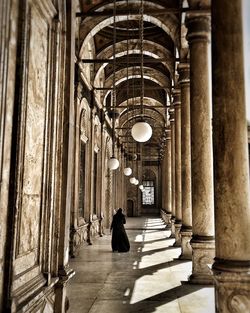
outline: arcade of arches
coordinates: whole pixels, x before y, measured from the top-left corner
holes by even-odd
[[[70,257],[77,258],[80,246],[94,243],[110,225],[114,210],[121,206],[129,217],[160,216],[176,240],[174,245],[181,248],[181,258],[192,260],[192,274],[186,280],[193,284],[214,284],[216,313],[250,312],[250,257],[249,134],[245,95],[245,76],[242,1],[210,0],[33,0],[0,0],[1,44],[0,69],[0,312],[67,312],[67,285],[74,273],[69,264]],[[131,127],[142,118],[152,127],[153,135],[147,142],[137,143],[131,135]],[[132,175],[145,187],[143,192],[122,171],[128,166],[132,168]],[[109,169],[109,160],[114,155],[121,165],[115,170]]]

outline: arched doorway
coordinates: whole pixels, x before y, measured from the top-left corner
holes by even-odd
[[[133,215],[134,208],[134,204],[133,200],[129,200],[131,199],[127,200],[127,215],[128,217],[132,217]]]

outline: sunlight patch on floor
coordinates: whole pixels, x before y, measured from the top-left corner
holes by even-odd
[[[137,234],[134,240],[134,242],[143,242],[144,240],[144,235],[140,234],[138,236]]]
[[[161,276],[161,280],[159,280],[159,274],[154,274],[152,275],[145,275],[136,280],[134,286],[130,301],[130,304],[134,304],[140,302],[144,300],[154,301],[154,297],[160,298],[163,293],[165,294],[169,290],[177,286],[178,286],[178,284],[174,285],[170,282],[166,281],[166,283]]]

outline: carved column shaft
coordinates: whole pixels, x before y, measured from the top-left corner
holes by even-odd
[[[224,0],[217,0],[213,5],[212,15],[213,25],[213,51],[213,114],[214,173],[215,183],[215,219],[216,241],[216,256],[213,268],[215,278],[216,312],[250,312],[250,219],[249,174],[247,143],[247,129],[244,90],[243,38],[242,29],[242,10],[241,5],[242,1],[238,0],[229,3]]]
[[[169,226],[171,224],[172,210],[172,185],[171,166],[171,130],[169,127],[166,136],[167,136],[166,143],[166,192],[166,209],[168,222]]]
[[[66,33],[62,36],[62,45],[65,45],[63,50],[61,45],[62,58],[64,65],[61,78],[64,83],[63,99],[58,100],[63,101],[64,105],[63,110],[63,126],[61,131],[63,140],[60,144],[62,148],[61,152],[61,162],[60,166],[62,170],[60,180],[58,180],[61,191],[59,207],[61,211],[59,217],[60,217],[59,221],[60,223],[58,236],[59,240],[57,253],[58,257],[57,262],[59,280],[56,285],[55,292],[55,303],[54,310],[56,313],[61,312],[66,312],[67,295],[66,288],[67,282],[74,274],[74,270],[69,267],[69,237],[70,215],[72,203],[73,173],[73,168],[71,162],[73,155],[73,147],[75,120],[74,95],[74,72],[75,66],[74,62],[75,52],[75,41],[74,37],[75,31],[75,22],[74,18],[75,14],[75,6],[73,2],[67,2],[66,22],[63,26],[62,31]],[[65,48],[65,56],[63,51]]]
[[[161,206],[164,211],[166,208],[166,201],[165,203],[166,197],[166,187],[167,189],[166,182],[166,154],[165,154],[162,161],[161,174],[162,186],[161,191],[162,204]]]
[[[185,259],[192,259],[192,251],[190,243],[191,238],[192,234],[192,214],[191,191],[191,150],[190,127],[190,72],[190,68],[189,63],[180,63],[178,67],[180,87],[181,87],[181,172],[182,194],[182,217],[181,238],[181,242],[182,252],[180,258]]]
[[[170,226],[171,224],[172,211],[171,204],[171,152],[171,131],[169,126],[165,131],[165,138],[166,142],[165,147],[165,152],[163,161],[162,174],[162,186],[163,184],[162,191],[162,198],[163,204],[162,202],[162,207],[164,210],[164,219],[167,225]]]
[[[180,232],[182,220],[181,193],[181,96],[179,87],[178,89],[173,90],[173,103],[175,111],[175,236],[176,240],[174,244],[176,246],[181,246],[181,241]]]
[[[171,205],[172,209],[171,228],[171,237],[175,237],[175,225],[174,227],[175,219],[175,112],[172,107],[169,111],[169,116],[171,131]]]
[[[210,61],[210,17],[201,15],[188,15],[186,23],[188,30],[187,38],[189,42],[190,50],[190,78],[191,134],[191,156],[192,178],[192,213],[193,235],[191,242],[193,250],[193,268],[190,280],[194,283],[212,283],[212,278],[207,264],[212,263],[214,255],[214,217],[213,194],[213,173],[212,150],[211,106],[210,83],[209,77]]]

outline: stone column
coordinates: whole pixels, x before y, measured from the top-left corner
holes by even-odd
[[[187,38],[189,42],[190,50],[190,89],[191,131],[191,157],[192,179],[192,216],[193,234],[191,244],[193,251],[192,259],[193,261],[192,275],[190,277],[190,282],[203,284],[212,283],[212,276],[207,264],[213,264],[214,252],[214,216],[213,193],[213,173],[212,150],[211,106],[211,98],[209,73],[210,65],[209,59],[210,57],[210,17],[206,15],[195,15],[189,14],[186,22],[188,30]]]
[[[180,89],[178,88],[173,90],[173,103],[175,111],[175,241],[174,246],[181,246],[181,240],[180,231],[182,223],[182,214],[181,191],[181,96]]]
[[[171,107],[169,110],[169,117],[171,132],[171,205],[172,209],[171,226],[171,237],[175,237],[175,112],[172,106]]]
[[[64,105],[59,109],[63,109],[62,118],[63,116],[61,134],[60,140],[62,141],[58,145],[59,152],[58,161],[61,169],[58,173],[58,188],[60,190],[59,201],[56,203],[60,209],[59,221],[57,237],[58,235],[58,247],[56,265],[59,279],[55,286],[55,302],[54,309],[55,313],[66,312],[68,300],[67,295],[67,284],[69,280],[74,274],[74,270],[69,267],[69,242],[70,220],[70,215],[72,203],[72,199],[73,179],[74,175],[71,161],[74,157],[73,153],[74,151],[73,145],[74,139],[75,116],[74,95],[74,76],[75,65],[74,61],[75,55],[75,6],[74,2],[66,1],[65,8],[66,12],[65,23],[62,23],[62,32],[61,55],[63,68],[61,72],[61,84],[63,81],[63,93],[59,99]]]
[[[190,127],[190,73],[190,68],[189,63],[181,63],[178,65],[179,79],[181,91],[181,171],[182,193],[182,216],[181,239],[181,244],[182,250],[180,258],[183,259],[192,259],[192,249],[190,243],[191,238],[192,234],[192,215],[191,192],[191,150]]]
[[[246,113],[245,106],[242,24],[242,10],[241,5],[242,1],[236,0],[229,3],[224,0],[217,0],[213,5],[212,15],[213,27],[212,35],[213,53],[213,131],[215,199],[215,212],[216,256],[213,268],[215,283],[216,312],[250,312],[250,217],[249,174]]]
[[[167,223],[170,227],[171,223],[172,211],[172,189],[171,166],[171,130],[169,126],[166,133],[166,146],[165,150],[166,164],[166,170],[165,168],[166,176],[166,191],[165,189],[166,195],[166,209]]]
[[[166,184],[166,151],[165,151],[163,159],[161,165],[162,165],[161,168],[161,187],[162,185],[161,191],[161,195],[162,203],[161,207],[164,211],[165,213],[166,206],[165,202],[166,196],[166,187],[167,189]]]

